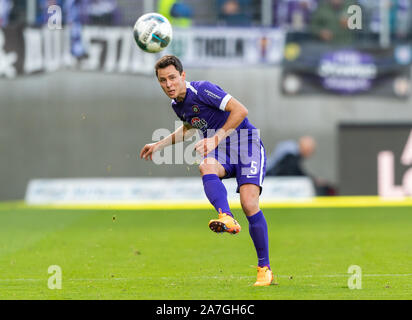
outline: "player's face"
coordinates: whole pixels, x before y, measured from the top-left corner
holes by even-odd
[[[171,65],[167,67],[158,70],[158,80],[163,90],[168,97],[172,99],[182,100],[185,96],[186,92],[185,75],[185,71],[180,74],[178,70],[176,70],[175,66]]]

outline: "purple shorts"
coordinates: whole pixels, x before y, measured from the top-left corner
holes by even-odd
[[[240,186],[244,184],[253,184],[260,187],[260,193],[261,193],[266,170],[266,152],[260,137],[251,132],[248,134],[243,136],[238,134],[232,135],[226,139],[226,143],[220,143],[218,147],[206,157],[214,157],[224,168],[227,174],[221,179],[226,179],[236,177],[238,186],[237,189],[238,194]]]

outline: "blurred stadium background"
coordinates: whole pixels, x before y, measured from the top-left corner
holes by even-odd
[[[410,71],[412,59],[412,2],[408,0],[360,0],[343,1],[343,6],[337,14],[326,10],[323,6],[340,0],[181,0],[0,0],[0,195],[0,210],[7,211],[4,227],[4,250],[10,243],[11,265],[13,258],[12,230],[25,230],[34,242],[41,238],[42,231],[54,230],[55,224],[70,224],[81,216],[76,210],[71,217],[65,213],[62,223],[52,212],[45,215],[44,225],[26,211],[21,212],[12,205],[26,198],[40,204],[57,203],[62,200],[81,201],[118,200],[117,204],[138,201],[181,200],[191,206],[200,198],[205,200],[202,190],[191,186],[200,182],[197,166],[187,164],[159,165],[138,159],[141,148],[152,140],[154,131],[160,128],[174,131],[176,118],[153,73],[153,66],[159,55],[146,54],[137,49],[132,36],[132,26],[142,13],[157,11],[170,17],[174,27],[174,41],[162,54],[171,53],[180,57],[186,69],[188,80],[208,80],[218,84],[249,108],[249,119],[259,128],[268,156],[281,141],[311,135],[317,143],[316,153],[303,164],[308,173],[331,186],[332,191],[317,195],[365,196],[362,201],[349,203],[349,198],[327,197],[337,199],[324,205],[379,206],[389,202],[379,202],[376,197],[401,199],[395,205],[410,206],[412,191],[412,104],[410,97]],[[348,227],[340,234],[342,242],[353,229],[362,236],[353,235],[354,241],[376,244],[375,236],[389,237],[385,243],[408,244],[411,220],[405,211],[390,210],[376,214],[372,210],[363,218],[351,211],[334,216],[335,222],[321,211],[309,211],[319,223],[308,231],[303,242],[313,238],[313,247],[335,236],[333,232],[316,242],[326,229],[326,221]],[[384,269],[375,268],[372,273],[406,273],[411,256],[410,248],[382,247],[373,256],[382,252],[391,253],[398,264]],[[290,199],[311,194],[304,183],[291,179],[280,185],[273,184],[270,190],[272,197],[287,195]],[[350,30],[342,25],[350,16],[346,8],[355,4],[362,8],[361,29]],[[124,220],[137,227],[146,226],[150,232],[150,214],[145,214],[142,222],[131,216]],[[164,191],[182,180],[187,178],[187,185],[171,194]],[[92,214],[95,220],[81,220],[90,230],[102,223]],[[296,224],[306,221],[301,212],[290,212]],[[369,234],[361,234],[372,219],[377,227]],[[22,232],[17,248],[28,246]],[[365,259],[364,265],[379,265],[382,261]],[[297,263],[312,266],[308,250],[308,257]],[[62,25],[60,29],[57,8],[62,8]],[[344,217],[358,223],[359,229],[353,227]],[[20,221],[12,214],[14,209],[22,215]],[[193,288],[194,298],[205,298]],[[109,236],[103,231],[101,237],[93,233],[96,240]],[[335,36],[330,38],[325,29],[334,31]],[[390,235],[385,231],[387,223],[392,227]],[[285,227],[284,236],[294,238]],[[278,253],[278,261],[282,267],[282,253]],[[10,278],[22,278],[17,274],[9,274]],[[132,239],[137,233],[131,232],[128,239]],[[336,260],[342,251],[336,249]],[[342,248],[339,240],[335,248]],[[331,266],[326,273],[336,270]]]
[[[199,175],[196,167],[184,165],[157,165],[137,160],[137,154],[141,147],[152,140],[152,133],[159,128],[174,129],[175,118],[152,73],[152,68],[157,56],[140,53],[132,42],[130,31],[137,17],[146,12],[171,9],[173,4],[179,4],[174,12],[175,39],[167,52],[180,56],[188,72],[189,79],[208,79],[219,84],[241,100],[249,108],[251,121],[260,129],[268,155],[280,141],[311,134],[317,142],[317,152],[305,164],[308,172],[329,182],[342,195],[378,195],[377,152],[388,150],[394,153],[394,185],[401,185],[409,164],[400,161],[411,127],[412,112],[410,99],[411,25],[412,4],[408,0],[388,1],[346,1],[345,5],[357,3],[362,7],[362,30],[350,30],[350,40],[322,41],[316,32],[325,22],[315,15],[321,4],[315,0],[244,0],[236,2],[239,8],[224,10],[225,1],[154,1],[111,0],[58,1],[4,0],[0,7],[2,67],[0,71],[1,117],[1,179],[0,200],[23,199],[28,181],[34,178],[144,177],[182,177]],[[357,75],[340,75],[328,67],[340,52],[349,52],[346,58],[363,57],[351,67]],[[52,4],[62,7],[62,30],[51,29],[48,25],[55,11],[47,11]]]

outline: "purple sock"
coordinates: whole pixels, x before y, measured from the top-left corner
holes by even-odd
[[[269,254],[268,235],[267,223],[264,216],[261,210],[258,213],[252,216],[247,218],[249,222],[249,232],[252,239],[257,252],[258,262],[258,266],[261,267],[267,266],[270,270]]]
[[[224,185],[217,175],[213,174],[207,174],[202,177],[204,188],[205,193],[207,197],[211,203],[215,208],[218,213],[220,208],[223,213],[227,213],[233,217],[233,215],[230,210],[227,198],[227,191]]]

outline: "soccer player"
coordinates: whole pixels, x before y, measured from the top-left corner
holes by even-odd
[[[205,194],[218,213],[218,219],[214,219],[209,222],[209,228],[216,233],[226,232],[236,234],[242,229],[234,218],[228,203],[226,189],[221,179],[236,177],[238,185],[237,191],[240,195],[241,206],[249,222],[249,232],[255,247],[258,259],[258,272],[255,286],[269,286],[273,280],[273,274],[270,267],[269,256],[267,223],[263,214],[259,207],[259,198],[265,173],[266,160],[265,149],[257,133],[257,129],[247,119],[248,111],[240,102],[216,85],[206,81],[199,81],[187,82],[185,72],[179,59],[172,55],[167,55],[158,60],[155,66],[156,75],[161,87],[166,95],[172,100],[171,105],[176,114],[183,123],[174,133],[155,143],[144,145],[139,157],[152,160],[153,154],[172,144],[180,143],[197,129],[201,131],[204,138],[195,145],[195,150],[204,157],[199,167],[204,187]]]

